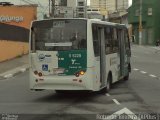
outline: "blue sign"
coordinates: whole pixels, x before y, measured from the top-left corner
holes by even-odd
[[[42,67],[43,72],[44,71],[48,71],[48,65],[47,64],[43,64]]]

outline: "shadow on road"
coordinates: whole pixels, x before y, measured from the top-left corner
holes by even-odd
[[[53,94],[50,94],[46,96],[44,96],[35,100],[35,102],[63,102],[63,103],[72,101],[77,99],[77,100],[81,101],[80,100],[84,101],[82,100],[89,100],[89,99],[91,100],[98,97],[98,96],[102,96],[103,95],[98,92],[84,91],[61,91],[61,93],[57,93],[53,92]]]

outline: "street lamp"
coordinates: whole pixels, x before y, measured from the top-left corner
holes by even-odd
[[[143,30],[142,23],[142,0],[140,0],[140,6],[139,19],[139,45],[143,44],[142,43],[142,28]]]

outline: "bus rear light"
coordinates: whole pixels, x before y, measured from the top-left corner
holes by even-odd
[[[35,82],[38,82],[38,79],[36,79]]]
[[[86,73],[82,70],[76,73],[75,74],[76,77],[80,77],[78,76],[83,75]]]
[[[79,73],[80,75],[84,75],[85,73],[82,69]]]
[[[78,77],[79,77],[79,73],[75,73],[75,76]]]
[[[37,75],[38,73],[38,71],[34,71],[34,74]]]
[[[42,77],[42,73],[40,72],[38,73],[39,77]]]

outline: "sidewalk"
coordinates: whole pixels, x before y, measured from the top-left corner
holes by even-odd
[[[160,46],[155,46],[143,45],[132,44],[131,46],[144,48],[149,49],[155,53],[160,53]]]
[[[24,56],[12,59],[13,60],[3,61],[5,62],[0,62],[0,80],[3,79],[11,77],[18,73],[26,71],[29,67],[28,55],[24,55]]]

